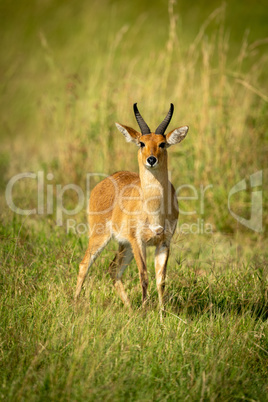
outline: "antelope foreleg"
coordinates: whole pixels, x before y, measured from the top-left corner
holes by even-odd
[[[159,299],[160,310],[162,311],[164,308],[164,301],[163,299],[165,287],[166,269],[169,256],[169,248],[165,243],[161,243],[156,249],[155,254],[155,263],[156,281]]]
[[[144,305],[146,301],[147,297],[148,280],[148,276],[146,264],[146,249],[145,245],[138,246],[140,245],[135,241],[134,240],[131,244],[132,246],[132,250],[138,267],[140,280],[142,291],[142,304]]]

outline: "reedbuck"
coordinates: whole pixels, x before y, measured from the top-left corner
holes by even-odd
[[[92,191],[89,203],[89,216],[90,234],[88,248],[80,265],[75,296],[76,300],[79,295],[88,270],[99,254],[112,238],[116,239],[119,244],[119,249],[109,268],[110,275],[117,291],[124,304],[130,308],[130,302],[126,293],[121,279],[126,268],[134,257],[137,263],[142,291],[142,303],[146,302],[148,282],[146,263],[146,246],[155,246],[155,264],[156,280],[160,306],[160,310],[163,310],[163,296],[165,284],[166,268],[169,255],[170,242],[176,228],[179,213],[175,189],[168,179],[167,156],[167,148],[182,141],[188,132],[188,126],[179,127],[164,135],[165,131],[172,117],[174,107],[171,103],[169,112],[163,121],[153,133],[151,131],[138,111],[137,104],[134,104],[134,111],[141,133],[130,127],[116,123],[117,128],[125,137],[127,142],[133,142],[139,148],[138,153],[139,174],[126,171],[117,172],[101,181]]]

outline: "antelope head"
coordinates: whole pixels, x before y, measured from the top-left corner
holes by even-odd
[[[127,142],[133,142],[140,148],[139,153],[139,161],[148,169],[157,169],[166,165],[167,155],[167,148],[182,141],[186,137],[189,127],[187,126],[183,126],[175,129],[166,134],[164,134],[171,120],[175,106],[171,103],[169,111],[164,119],[154,132],[152,132],[140,114],[136,102],[133,106],[135,116],[141,131],[141,133],[130,127],[116,123],[116,126],[121,133],[125,136]]]

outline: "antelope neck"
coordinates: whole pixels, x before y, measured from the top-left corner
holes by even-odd
[[[164,166],[161,167],[163,168],[147,169],[141,162],[139,168],[141,187],[143,198],[144,212],[147,213],[148,219],[151,224],[154,224],[164,226],[164,224],[167,206],[168,182],[167,160]]]

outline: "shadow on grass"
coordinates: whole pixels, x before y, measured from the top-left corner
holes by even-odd
[[[175,314],[179,315],[182,313],[188,315],[205,315],[203,314],[214,315],[220,313],[222,314],[232,312],[243,315],[248,314],[254,317],[264,320],[268,319],[268,303],[266,298],[260,295],[257,300],[253,300],[241,297],[241,295],[222,294],[215,289],[198,287],[194,290],[183,287],[177,287],[172,292],[167,292],[166,297],[166,302],[171,308]]]
[[[201,276],[195,272],[189,272],[189,270],[180,273],[178,277],[174,280],[172,288],[167,290],[166,297],[166,303],[171,306],[175,314],[179,314],[184,313],[188,315],[210,314],[233,312],[243,315],[248,314],[257,318],[264,320],[268,318],[268,291],[267,282],[268,262],[260,259],[256,259],[244,271],[233,271],[219,274],[213,277],[205,275]]]

